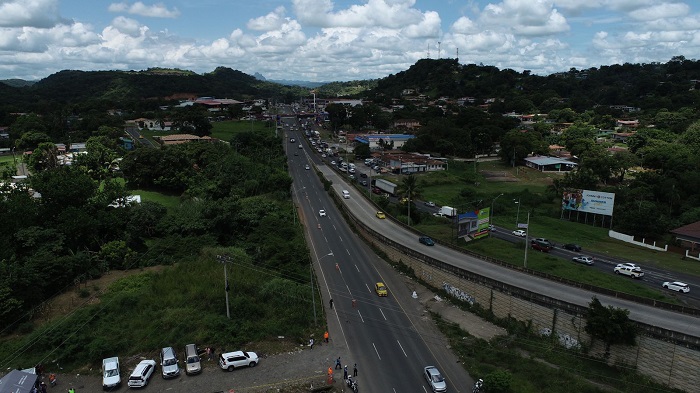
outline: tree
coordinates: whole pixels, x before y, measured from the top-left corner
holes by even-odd
[[[585,331],[594,338],[602,340],[605,345],[606,356],[609,356],[609,352],[611,345],[625,345],[632,346],[636,344],[636,338],[637,332],[636,325],[629,318],[629,310],[618,308],[611,306],[604,307],[599,300],[594,296],[589,306],[586,317]]]
[[[355,157],[361,159],[368,158],[371,156],[371,152],[368,144],[360,143],[358,143],[354,148],[354,153]]]
[[[404,196],[407,200],[408,217],[407,221],[409,226],[411,223],[411,219],[410,208],[415,198],[419,198],[421,193],[420,187],[417,183],[417,178],[414,174],[410,174],[402,179],[396,190],[397,195]]]

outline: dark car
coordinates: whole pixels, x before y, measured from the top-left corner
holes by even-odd
[[[362,178],[367,178],[367,174],[365,173],[361,173],[360,176]]]
[[[566,244],[564,244],[563,247],[565,249],[577,252],[580,252],[582,248],[581,246],[576,244],[570,243]]]
[[[549,252],[553,247],[551,243],[545,240],[544,241],[542,240],[536,239],[531,241],[531,247],[535,250],[536,250],[544,252]]]
[[[430,237],[426,236],[422,236],[420,237],[419,238],[419,242],[428,246],[434,246],[435,243],[434,242]]]

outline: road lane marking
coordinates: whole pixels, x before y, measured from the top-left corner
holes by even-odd
[[[383,312],[381,308],[379,308],[379,310],[385,320],[387,320],[387,319]]]
[[[380,359],[378,360],[381,360],[381,356],[379,354],[375,344],[373,342],[372,344],[375,350],[375,354],[376,353],[378,358]]]
[[[369,293],[370,292],[371,293],[372,292],[368,284],[366,283],[365,284],[367,288]]]
[[[359,314],[361,321],[364,323],[365,322],[362,316],[360,311],[358,309],[358,316]]]
[[[407,356],[408,358],[407,354],[403,348],[399,340],[397,340],[397,343],[404,354],[406,358]]]

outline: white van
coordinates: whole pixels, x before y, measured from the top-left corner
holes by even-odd
[[[350,194],[349,191],[345,190],[342,190],[342,195],[344,199],[348,199],[350,198]]]

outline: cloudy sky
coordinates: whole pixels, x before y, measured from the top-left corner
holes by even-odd
[[[18,78],[36,81],[60,70],[141,70],[153,67],[182,68],[203,74],[223,65],[252,75],[257,71],[269,79],[333,81],[379,78],[404,70],[421,58],[458,57],[462,64],[477,63],[545,75],[574,67],[579,69],[611,64],[664,62],[681,55],[689,59],[700,59],[700,0],[690,0],[163,0],[159,1],[59,0],[0,0],[0,79]]]

